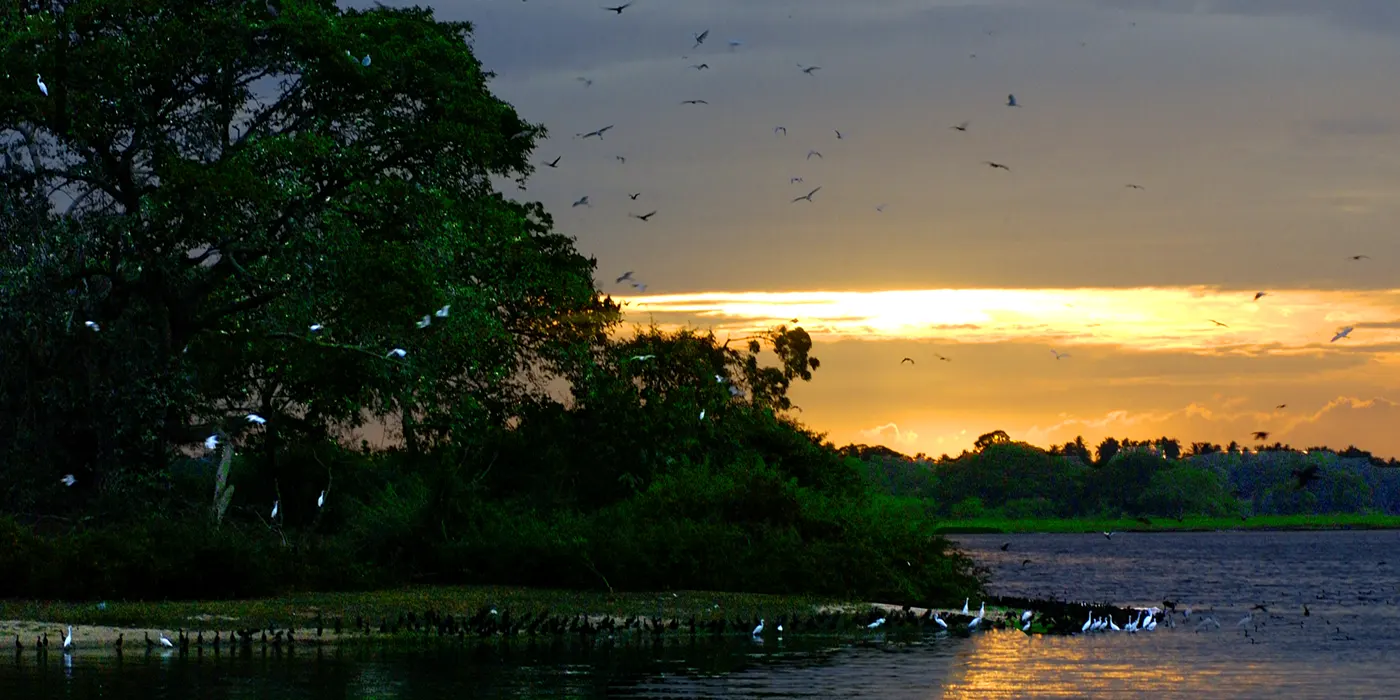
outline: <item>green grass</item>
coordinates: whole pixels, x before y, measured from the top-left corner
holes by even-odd
[[[608,593],[500,587],[417,587],[371,592],[298,594],[268,599],[222,601],[106,602],[105,611],[95,602],[72,603],[45,601],[0,600],[0,619],[48,622],[77,625],[165,629],[224,630],[273,626],[312,627],[319,611],[329,629],[335,617],[341,616],[349,629],[358,615],[377,626],[381,619],[396,620],[400,613],[422,614],[429,610],[460,617],[473,615],[486,605],[515,616],[545,612],[557,615],[657,616],[668,619],[686,619],[695,614],[701,621],[721,617],[732,620],[800,614],[809,616],[817,606],[853,604],[847,601],[816,597],[685,591],[653,593]]]
[[[1235,530],[1325,530],[1348,529],[1400,529],[1400,516],[1365,514],[1337,514],[1331,515],[1258,516],[1247,518],[1227,517],[1189,516],[1179,520],[1167,518],[1148,518],[1148,523],[1132,518],[1013,519],[983,518],[944,522],[937,530],[944,534],[1010,533],[1084,533],[1110,531],[1159,532]]]

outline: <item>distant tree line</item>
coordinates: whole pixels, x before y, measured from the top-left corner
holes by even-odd
[[[1178,440],[1165,437],[1149,440],[1105,438],[1092,452],[1082,438],[1046,449],[1013,440],[1002,430],[980,435],[972,450],[934,460],[922,454],[908,456],[882,446],[846,445],[840,452],[863,461],[869,483],[895,496],[921,498],[930,513],[952,519],[990,518],[1159,517],[1180,519],[1190,515],[1227,516],[1372,513],[1400,515],[1400,466],[1352,446],[1340,451],[1318,446],[1299,451],[1282,444],[1246,449],[1233,442],[1224,447],[1206,442],[1192,443],[1184,453]]]

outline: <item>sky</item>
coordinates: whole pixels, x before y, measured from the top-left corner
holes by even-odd
[[[502,182],[506,196],[545,202],[558,227],[599,263],[599,287],[626,304],[628,324],[687,325],[732,335],[796,318],[812,335],[821,369],[792,391],[800,421],[837,443],[883,444],[907,453],[956,454],[993,429],[1039,445],[1108,436],[1250,443],[1254,430],[1297,447],[1355,445],[1386,457],[1400,451],[1400,71],[1400,4],[1392,0],[879,0],[638,0],[619,15],[590,0],[443,0],[432,5],[439,19],[472,21],[475,53],[494,77],[491,89],[549,132],[531,159],[540,165],[523,190]],[[612,281],[626,270],[648,286],[644,292]],[[575,136],[612,124],[602,139]]]

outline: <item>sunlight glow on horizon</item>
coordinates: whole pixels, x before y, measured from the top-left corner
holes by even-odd
[[[623,297],[625,322],[644,323],[650,318],[663,328],[691,325],[723,332],[753,332],[794,320],[816,338],[860,340],[940,340],[971,343],[1043,342],[1067,345],[1106,344],[1145,350],[1227,350],[1244,346],[1265,347],[1273,351],[1320,347],[1371,346],[1400,341],[1400,290],[1284,290],[1253,301],[1254,292],[1227,291],[1205,286],[1184,287],[1039,289],[947,289],[862,292],[811,291],[801,292],[713,292]],[[1331,343],[1332,335],[1346,325],[1356,327],[1350,337]],[[1211,319],[1227,324],[1228,329],[1214,325]]]

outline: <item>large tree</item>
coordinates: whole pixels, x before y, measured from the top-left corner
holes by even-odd
[[[288,435],[324,436],[374,415],[401,415],[408,448],[469,437],[506,423],[520,404],[542,397],[542,379],[584,360],[617,317],[616,305],[599,297],[592,280],[593,262],[577,253],[539,205],[510,202],[494,191],[493,178],[524,179],[534,142],[546,134],[488,91],[488,73],[470,51],[470,24],[439,22],[425,9],[339,10],[331,0],[209,2],[202,0],[56,0],[2,11],[0,115],[0,243],[0,357],[0,484],[9,506],[34,505],[28,486],[75,472],[81,487],[110,492],[162,470],[174,450],[218,431],[228,440],[254,429],[271,457]],[[262,427],[242,420],[251,411],[269,420]]]

